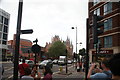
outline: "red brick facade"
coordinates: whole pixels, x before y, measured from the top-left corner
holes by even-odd
[[[104,5],[108,3],[106,2],[99,2],[98,4],[94,5],[93,6],[93,2],[89,2],[88,14],[89,16],[89,24],[92,25],[92,19],[94,11],[95,10],[99,8],[100,8],[100,15],[105,17],[103,18],[105,19],[102,19],[103,22],[108,19],[111,18],[112,18],[112,29],[106,31],[104,31],[104,27],[104,26],[101,27],[101,31],[102,29],[104,32],[102,34],[98,36],[100,39],[101,44],[102,46],[102,50],[113,50],[113,53],[111,54],[120,53],[120,3],[116,2],[112,2],[112,11],[110,13],[106,14],[104,14]],[[92,53],[95,51],[93,41],[93,30],[92,28],[94,27],[90,27],[89,30],[89,38],[90,44],[89,42],[90,46],[89,44],[90,61],[92,61],[93,58]],[[107,36],[112,36],[112,47],[106,48],[105,49],[104,42],[105,44],[104,40],[104,36],[105,37]],[[108,55],[106,54],[104,57],[105,57]],[[100,55],[102,55],[101,53]]]

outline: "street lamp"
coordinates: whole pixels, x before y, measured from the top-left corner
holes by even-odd
[[[76,56],[77,54],[77,27],[73,27],[70,29],[76,29]],[[76,69],[77,67],[77,63],[76,64]],[[76,60],[77,61],[77,57]]]

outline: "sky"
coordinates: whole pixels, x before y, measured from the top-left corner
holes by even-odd
[[[71,27],[77,27],[77,41],[78,43],[82,42],[81,46],[80,44],[77,45],[78,49],[78,50],[84,47],[85,49],[86,45],[86,19],[88,16],[88,0],[23,0],[23,6],[22,19],[21,30],[29,29],[33,29],[34,32],[31,34],[23,34],[22,33],[21,38],[26,39],[33,41],[37,38],[38,39],[38,43],[39,45],[44,47],[46,43],[47,42],[51,42],[51,38],[57,35],[63,40],[66,40],[68,36],[72,42],[74,47],[74,51],[75,51],[76,37],[76,31],[75,29],[71,29]],[[12,40],[13,38],[13,34],[17,33],[16,32],[17,23],[18,7],[19,0],[0,0],[0,8],[4,10],[10,14],[9,31],[8,40]]]

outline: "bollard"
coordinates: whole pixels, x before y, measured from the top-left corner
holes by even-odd
[[[63,67],[61,65],[59,68],[60,73],[61,72],[63,71]]]

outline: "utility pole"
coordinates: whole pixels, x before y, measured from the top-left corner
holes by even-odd
[[[77,26],[74,28],[73,26],[72,29],[75,29],[76,27],[76,56],[77,54]],[[76,59],[76,63],[75,61],[76,65],[76,70],[77,68],[77,56]]]

